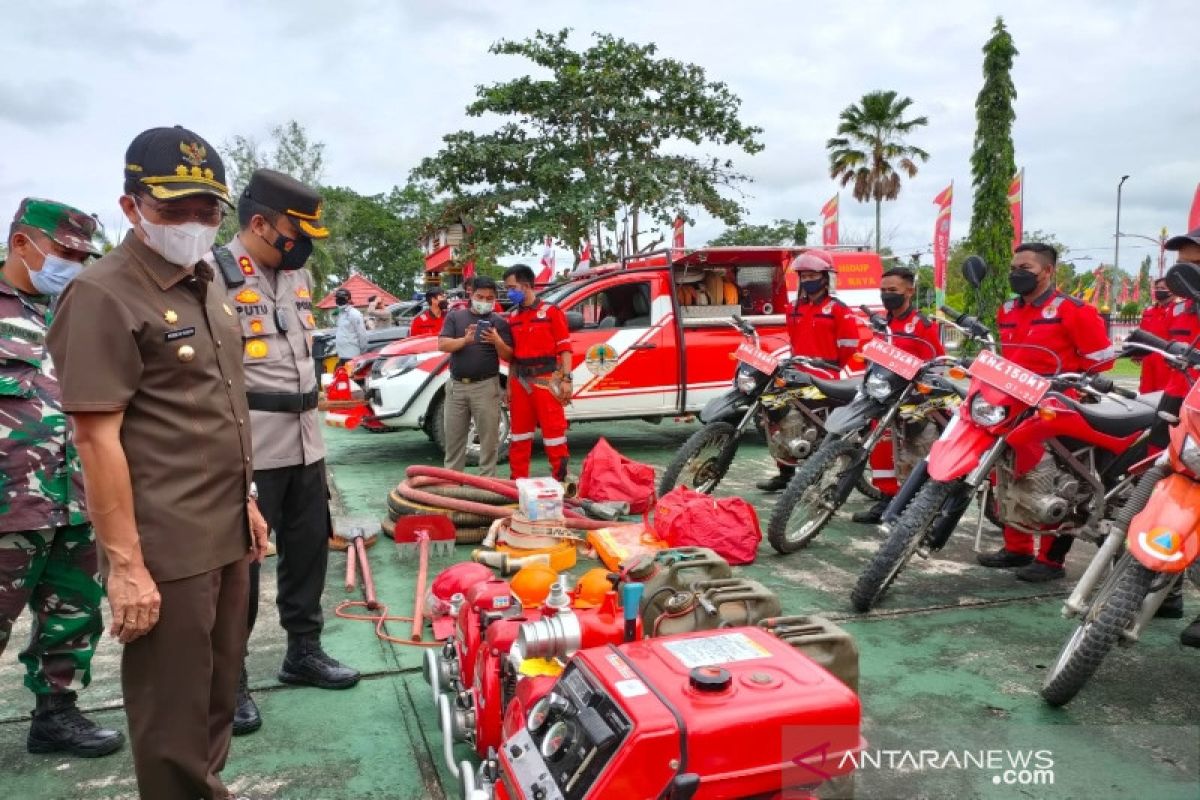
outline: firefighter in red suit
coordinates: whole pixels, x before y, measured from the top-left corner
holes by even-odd
[[[435,336],[440,334],[449,304],[442,289],[430,289],[425,295],[427,310],[417,315],[410,324],[409,337],[424,336]]]
[[[564,408],[573,394],[572,373],[572,350],[566,318],[561,310],[540,300],[534,291],[535,276],[530,266],[519,264],[508,268],[502,276],[513,306],[508,316],[513,338],[510,377],[508,382],[511,441],[509,455],[512,479],[529,477],[534,430],[540,427],[552,476],[558,481],[565,481],[568,467],[567,426]]]
[[[912,270],[898,266],[883,273],[880,289],[881,302],[887,313],[887,324],[890,331],[892,344],[926,361],[944,354],[939,325],[915,308],[915,275]],[[870,456],[874,484],[885,496],[869,509],[853,514],[852,521],[862,524],[878,524],[892,497],[907,474],[898,474],[893,451],[895,443],[891,435],[879,442]],[[911,435],[905,439],[914,445],[907,450],[905,463],[915,463],[929,454],[924,439],[913,443]],[[923,430],[906,432],[912,434],[927,433]]]
[[[835,271],[832,256],[824,250],[807,250],[794,258],[789,267],[798,274],[799,292],[796,300],[788,310],[786,319],[792,355],[817,358],[836,364],[840,367],[853,367],[851,360],[860,347],[859,327],[854,315],[848,307],[830,294],[831,276]],[[763,492],[777,492],[785,488],[795,473],[795,467],[778,463],[779,473],[755,485]]]
[[[1039,243],[1023,243],[1013,254],[1009,276],[1010,287],[1019,296],[1003,303],[998,315],[1001,349],[1004,357],[1043,376],[1051,376],[1060,372],[1094,372],[1110,369],[1115,356],[1105,324],[1095,307],[1056,289],[1057,251],[1051,246]],[[1035,558],[1034,536],[1005,526],[1004,546],[994,553],[982,554],[977,559],[982,566],[997,568],[1017,567],[1016,576],[1023,581],[1042,582],[1064,578],[1063,562],[1074,540],[1071,536],[1042,534]],[[1014,346],[1018,344],[1033,345],[1041,349]]]
[[[1173,296],[1164,279],[1160,278],[1153,283],[1153,302],[1144,311],[1139,325],[1140,329],[1164,339],[1171,339],[1169,319],[1172,313]],[[1141,359],[1141,376],[1139,386],[1139,392],[1144,394],[1164,389],[1169,381],[1171,372],[1160,355],[1150,354]]]

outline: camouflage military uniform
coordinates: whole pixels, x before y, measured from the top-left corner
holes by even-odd
[[[24,683],[37,695],[74,691],[90,682],[90,661],[102,629],[96,543],[87,520],[80,468],[62,408],[58,383],[45,342],[51,314],[43,299],[26,295],[0,280],[0,653],[6,648],[14,620],[26,604],[33,613],[31,640],[19,656],[28,671]]]

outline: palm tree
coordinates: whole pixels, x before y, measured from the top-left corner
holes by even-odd
[[[900,171],[912,178],[919,172],[915,160],[928,161],[929,155],[926,151],[905,143],[904,137],[915,129],[928,124],[928,119],[924,116],[903,120],[904,113],[913,102],[909,97],[897,98],[896,91],[876,91],[865,94],[858,104],[852,104],[842,111],[836,137],[828,139],[831,178],[840,179],[842,187],[853,183],[853,197],[860,202],[875,200],[875,250],[880,250],[881,206],[882,200],[895,200],[901,187]]]

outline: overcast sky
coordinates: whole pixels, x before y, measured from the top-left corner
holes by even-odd
[[[327,182],[374,194],[402,181],[419,159],[437,150],[441,135],[468,125],[463,110],[478,86],[525,72],[523,61],[487,54],[491,41],[570,26],[581,44],[596,30],[658,44],[665,55],[699,64],[743,99],[744,121],[763,127],[764,152],[736,162],[755,181],[744,188],[752,223],[784,217],[812,220],[835,190],[824,146],[843,108],[870,90],[891,89],[916,100],[911,111],[931,121],[910,140],[932,156],[883,213],[885,242],[904,253],[928,249],[934,221],[933,196],[954,180],[953,237],[965,235],[970,217],[970,154],[984,43],[997,13],[1003,13],[1017,46],[1016,162],[1026,169],[1026,229],[1052,231],[1078,255],[1111,262],[1117,182],[1126,173],[1121,228],[1128,233],[1156,236],[1162,227],[1180,232],[1200,176],[1197,24],[1196,0],[1060,0],[1056,2],[760,2],[756,0],[614,1],[329,0],[168,2],[156,0],[44,0],[5,4],[5,66],[0,81],[0,213],[8,216],[26,194],[64,199],[117,224],[124,149],[143,128],[181,123],[218,145],[237,133],[264,138],[273,126],[294,117],[327,146]],[[842,193],[842,232],[865,239],[873,223],[872,208]],[[688,245],[703,243],[722,227],[703,218],[687,234]],[[1157,248],[1146,242],[1122,241],[1123,267]]]

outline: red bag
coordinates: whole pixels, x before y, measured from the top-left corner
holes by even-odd
[[[753,564],[762,537],[757,514],[753,506],[739,497],[714,498],[697,492],[685,486],[678,486],[658,501],[653,524],[657,535],[671,547],[700,546],[712,549],[732,565]]]
[[[655,499],[656,475],[653,467],[632,460],[622,455],[601,437],[584,461],[578,488],[580,498],[601,502],[605,501],[628,502],[631,514],[642,514],[650,509]]]

